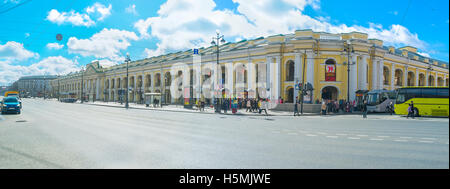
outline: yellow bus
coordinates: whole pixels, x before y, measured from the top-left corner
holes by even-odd
[[[449,117],[449,87],[405,87],[397,90],[396,102],[395,107],[395,113],[399,115],[407,115],[408,111],[409,103],[410,105],[412,101],[414,105],[414,116],[428,116]]]
[[[4,98],[5,97],[15,96],[18,97],[19,96],[19,92],[17,91],[9,91],[5,92]]]

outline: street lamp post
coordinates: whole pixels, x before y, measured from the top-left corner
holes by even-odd
[[[344,45],[344,51],[348,52],[347,53],[348,58],[347,63],[347,102],[350,102],[350,66],[354,64],[355,63],[349,63],[351,62],[350,58],[350,54],[355,52],[352,46],[351,45],[350,47],[351,43],[349,40],[346,43],[345,47]]]
[[[128,52],[126,55],[126,60],[125,58],[126,64],[126,101],[125,108],[128,109],[129,107],[128,94],[129,96],[128,86],[129,78],[128,80],[129,75],[128,70],[129,72],[128,67],[130,61],[130,57]]]
[[[58,75],[58,101],[60,101],[60,75]]]
[[[217,58],[216,63],[217,69],[215,75],[216,75],[217,89],[217,94],[215,95],[216,101],[216,105],[215,103],[216,109],[216,113],[220,113],[221,109],[220,110],[221,106],[222,103],[218,101],[221,101],[221,98],[217,98],[218,95],[219,97],[220,89],[221,84],[222,86],[222,82],[221,80],[219,84],[219,68],[220,70],[219,63],[219,49],[220,43],[225,43],[224,36],[219,34],[221,33],[217,32],[217,36],[215,37],[213,37],[213,39],[211,43],[212,46],[216,46],[217,50],[216,51]]]
[[[83,103],[84,99],[84,91],[83,93],[84,85],[84,69],[82,66],[81,71],[81,103]]]

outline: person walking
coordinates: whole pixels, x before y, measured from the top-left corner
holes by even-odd
[[[264,111],[266,116],[268,115],[267,110],[268,105],[265,99],[263,100],[262,100],[260,109],[259,113],[260,115],[262,111]]]
[[[322,115],[326,115],[327,108],[325,100],[324,102],[323,100],[321,108],[322,112]]]
[[[363,116],[363,118],[367,118],[367,110],[368,112],[367,107],[367,100],[365,100],[362,106]]]
[[[227,114],[228,106],[228,99],[224,99],[223,102],[222,110],[223,109],[224,110],[224,114]]]
[[[389,113],[391,114],[389,115],[393,115],[394,111],[394,109],[393,102],[390,102],[387,108]]]
[[[298,106],[298,102],[297,100],[294,104],[294,116],[299,116]]]
[[[246,102],[246,112],[250,111],[251,112],[252,112],[251,101],[249,98]]]

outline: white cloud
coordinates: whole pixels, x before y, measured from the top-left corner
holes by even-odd
[[[25,38],[28,38],[30,35],[30,33],[25,33]]]
[[[13,41],[8,41],[5,45],[0,44],[0,60],[4,60],[11,61],[15,60],[20,61],[26,60],[30,58],[38,58],[39,54],[31,52],[31,51],[25,49],[22,43],[20,43]]]
[[[138,15],[138,13],[137,13],[135,4],[133,4],[131,5],[124,10],[128,13],[130,13],[134,15]]]
[[[97,2],[93,6],[89,7],[86,8],[86,12],[89,14],[98,14],[100,15],[98,19],[96,19],[100,21],[103,20],[107,17],[111,15],[112,6],[110,3],[107,8],[106,6],[102,4]]]
[[[84,26],[88,27],[94,25],[95,21],[90,16],[97,17],[96,21],[101,21],[103,20],[110,15],[111,15],[111,11],[112,7],[111,4],[107,7],[102,4],[96,2],[93,6],[89,7],[87,7],[85,11],[87,13],[79,13],[72,10],[68,12],[59,12],[58,10],[54,9],[50,10],[48,14],[46,19],[50,21],[51,22],[56,23],[59,25],[66,23],[70,23],[76,26]]]
[[[418,52],[419,55],[429,58],[431,57],[430,54],[423,52]]]
[[[131,45],[130,41],[134,40],[138,40],[138,36],[133,32],[128,31],[124,30],[112,29],[108,29],[104,28],[104,29],[94,35],[88,39],[79,39],[75,37],[70,37],[67,44],[70,53],[75,53],[79,54],[83,56],[92,56],[103,59],[106,58],[112,61],[116,62],[123,61],[123,57],[120,51],[127,49]]]
[[[64,47],[64,44],[53,43],[49,43],[45,46],[49,49],[53,49],[58,50]]]
[[[135,29],[139,32],[141,38],[154,38],[158,39],[157,49],[146,49],[144,53],[150,55],[157,55],[171,51],[177,51],[202,46],[208,46],[217,28],[230,40],[238,38],[242,38],[246,39],[277,34],[285,34],[292,33],[298,29],[312,29],[315,31],[320,31],[334,33],[343,33],[355,31],[367,33],[370,38],[376,38],[384,41],[386,45],[392,45],[396,46],[411,45],[420,48],[424,48],[427,44],[418,38],[417,34],[411,32],[402,25],[391,25],[386,28],[379,24],[371,24],[367,27],[356,25],[349,26],[344,24],[338,25],[331,24],[329,18],[323,17],[313,18],[302,13],[305,7],[309,6],[315,9],[320,9],[320,0],[233,0],[234,3],[238,4],[236,11],[226,10],[218,10],[213,0],[199,0],[195,1],[185,0],[169,0],[161,5],[157,16],[139,20],[134,25]]]
[[[4,85],[9,84],[17,80],[22,76],[39,75],[48,75],[65,74],[79,70],[78,63],[75,61],[70,60],[60,56],[54,57],[48,57],[42,60],[37,63],[27,66],[17,65],[13,65],[8,62],[0,62],[0,85]]]

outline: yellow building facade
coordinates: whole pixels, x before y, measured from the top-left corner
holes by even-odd
[[[267,98],[275,101],[281,98],[286,102],[293,102],[299,94],[295,86],[301,83],[308,84],[314,89],[305,96],[305,101],[310,102],[322,101],[323,99],[340,100],[355,100],[357,91],[362,91],[383,89],[392,90],[406,86],[449,86],[449,80],[448,63],[419,55],[416,48],[409,46],[397,49],[393,47],[383,46],[383,41],[376,39],[369,39],[367,34],[357,32],[337,34],[326,33],[309,30],[299,30],[293,34],[273,36],[220,45],[218,61],[215,47],[202,48],[198,50],[198,54],[192,50],[164,55],[130,62],[128,68],[129,81],[128,79],[129,98],[130,102],[142,102],[145,93],[162,93],[165,103],[182,103],[183,99],[191,99],[202,98],[210,99],[215,96],[245,98]],[[54,93],[74,94],[78,98],[82,96],[81,90],[82,86],[84,96],[90,100],[113,101],[120,101],[127,86],[126,67],[125,63],[107,68],[101,67],[97,61],[87,65],[85,70],[60,77],[52,82]]]

